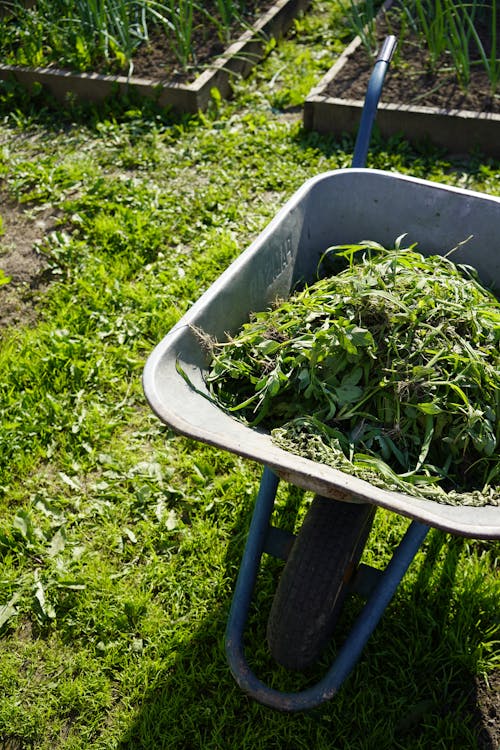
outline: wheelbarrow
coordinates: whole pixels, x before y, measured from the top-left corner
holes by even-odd
[[[142,379],[146,398],[158,417],[177,432],[263,464],[264,468],[227,623],[226,654],[233,677],[243,691],[258,701],[281,711],[306,711],[332,698],[356,664],[364,647],[431,527],[474,539],[500,539],[500,506],[453,506],[376,487],[366,481],[323,464],[287,452],[273,443],[269,434],[234,419],[209,400],[204,378],[209,362],[195,329],[221,340],[238,330],[251,313],[267,309],[278,299],[287,299],[299,280],[314,280],[319,259],[327,247],[370,239],[388,247],[403,231],[424,255],[445,253],[456,246],[454,261],[474,266],[485,285],[500,293],[500,198],[394,173],[364,168],[376,108],[395,41],[388,37],[372,71],[355,147],[352,167],[321,173],[304,183],[257,238],[208,289],[154,349],[146,363]],[[243,638],[263,552],[286,560],[268,620],[268,644],[277,661],[290,669],[303,669],[316,659],[331,636],[346,595],[355,589],[367,600],[326,674],[313,686],[294,693],[281,692],[263,683],[252,671],[245,656]],[[377,506],[411,519],[403,538],[384,571],[359,564]],[[316,494],[297,536],[273,526],[270,521],[280,480]]]

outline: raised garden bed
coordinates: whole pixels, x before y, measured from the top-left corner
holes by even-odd
[[[262,16],[204,70],[193,81],[165,80],[158,76],[147,76],[104,75],[97,73],[79,73],[53,67],[35,68],[14,65],[0,64],[0,80],[13,79],[29,89],[38,83],[44,85],[58,101],[65,101],[73,97],[86,101],[99,102],[111,97],[131,93],[154,100],[161,107],[170,107],[180,113],[195,113],[206,108],[211,98],[211,91],[216,88],[224,99],[231,94],[231,80],[236,76],[246,77],[257,63],[265,56],[267,44],[271,38],[278,38],[286,32],[298,15],[308,7],[310,0],[276,0]]]
[[[387,74],[377,114],[377,126],[384,137],[402,134],[413,142],[429,142],[442,147],[453,153],[467,153],[476,148],[489,157],[500,158],[500,98],[491,96],[485,74],[478,71],[473,71],[471,85],[466,93],[460,88],[454,76],[441,74],[431,75],[426,64],[425,51],[416,39],[406,36],[399,47],[397,60],[393,61]],[[357,36],[308,96],[304,104],[304,125],[307,130],[336,134],[357,132],[367,85],[372,66],[363,47],[361,38]],[[377,35],[380,40],[393,29],[384,23],[380,13],[377,24]],[[392,2],[386,2],[382,9],[390,10]]]

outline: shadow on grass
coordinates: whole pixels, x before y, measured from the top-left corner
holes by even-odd
[[[465,188],[477,189],[472,183],[476,180],[483,181],[489,170],[494,179],[500,161],[486,156],[476,149],[467,154],[453,154],[425,139],[410,143],[403,133],[383,138],[375,120],[372,132],[366,167],[392,171],[404,171],[412,176],[427,179],[436,179],[431,175],[440,171],[449,177],[449,182]],[[295,135],[294,142],[305,151],[312,149],[337,162],[335,168],[351,168],[356,141],[356,134],[334,135],[305,130],[302,126]],[[492,186],[497,183],[492,179]]]
[[[480,750],[499,750],[486,724],[477,689],[479,679],[472,673],[480,657],[482,635],[495,620],[495,605],[490,596],[476,590],[472,579],[467,583],[462,580],[462,568],[469,542],[463,538],[453,537],[435,529],[430,536],[425,560],[412,587],[411,598],[406,600],[401,608],[393,608],[387,619],[392,620],[394,631],[398,626],[396,618],[403,623],[412,623],[418,635],[418,644],[408,644],[412,663],[408,669],[409,680],[417,695],[417,699],[396,726],[395,739],[400,737],[398,747],[425,747],[424,742],[415,745],[425,737],[429,726],[463,728],[463,736],[449,736],[450,747],[468,747]]]
[[[176,654],[166,653],[165,664],[145,691],[135,719],[118,746],[119,750],[155,748],[222,750],[226,748],[297,750],[304,748],[364,750],[406,750],[433,747],[457,747],[473,750],[496,750],[493,737],[485,725],[485,716],[477,703],[477,682],[471,671],[479,658],[482,626],[495,617],[494,605],[482,591],[475,591],[472,583],[462,582],[460,569],[466,542],[433,529],[428,539],[425,556],[410,581],[402,584],[356,666],[334,700],[308,713],[285,715],[266,708],[242,694],[230,674],[225,660],[223,642],[230,599],[223,600],[188,641],[175,645]],[[272,664],[265,645],[265,627],[279,565],[274,559],[264,558],[247,630],[248,659],[262,680],[280,690],[295,691],[317,681],[335,658],[334,644],[316,670],[303,677],[290,674]],[[226,563],[227,576],[233,580],[249,521],[249,510],[243,510],[235,520],[234,535],[228,547]],[[337,641],[341,643],[362,603],[354,598],[348,604],[338,626]],[[297,498],[291,496],[284,506],[285,526],[290,524]]]
[[[108,119],[118,122],[128,122],[132,120],[140,131],[136,134],[139,137],[148,131],[154,123],[181,127],[197,120],[199,116],[188,114],[178,114],[170,107],[161,107],[154,101],[140,96],[131,89],[127,94],[116,92],[101,102],[88,102],[69,96],[65,102],[61,102],[53,96],[49,89],[37,82],[29,89],[13,79],[0,82],[0,115],[11,118],[17,123],[35,123],[50,132],[59,132],[63,129],[72,128],[77,124],[93,128],[100,125]]]

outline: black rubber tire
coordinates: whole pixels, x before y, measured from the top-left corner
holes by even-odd
[[[307,513],[288,557],[277,587],[267,625],[267,639],[270,650],[277,662],[288,669],[304,671],[315,663],[330,640],[348,590],[349,581],[357,568],[371,528],[376,507],[369,504],[347,503],[316,495]]]

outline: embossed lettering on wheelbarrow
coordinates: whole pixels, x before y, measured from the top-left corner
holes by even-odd
[[[252,245],[238,257],[155,348],[146,364],[143,379],[145,394],[152,408],[160,418],[178,432],[262,463],[281,477],[300,487],[334,498],[372,503],[441,529],[464,536],[487,539],[500,538],[500,506],[457,507],[378,488],[365,481],[278,448],[264,431],[251,428],[228,415],[187,384],[176,368],[177,361],[198,391],[206,391],[203,374],[208,364],[207,356],[193,330],[192,325],[219,339],[239,329],[251,312],[265,309],[278,299],[286,298],[299,280],[313,280],[320,254],[330,245],[372,240],[388,246],[402,233],[425,254],[444,254],[470,237],[454,254],[454,262],[474,265],[483,283],[498,293],[500,289],[500,198],[384,171],[350,168],[320,174],[305,183],[291,198]]]

